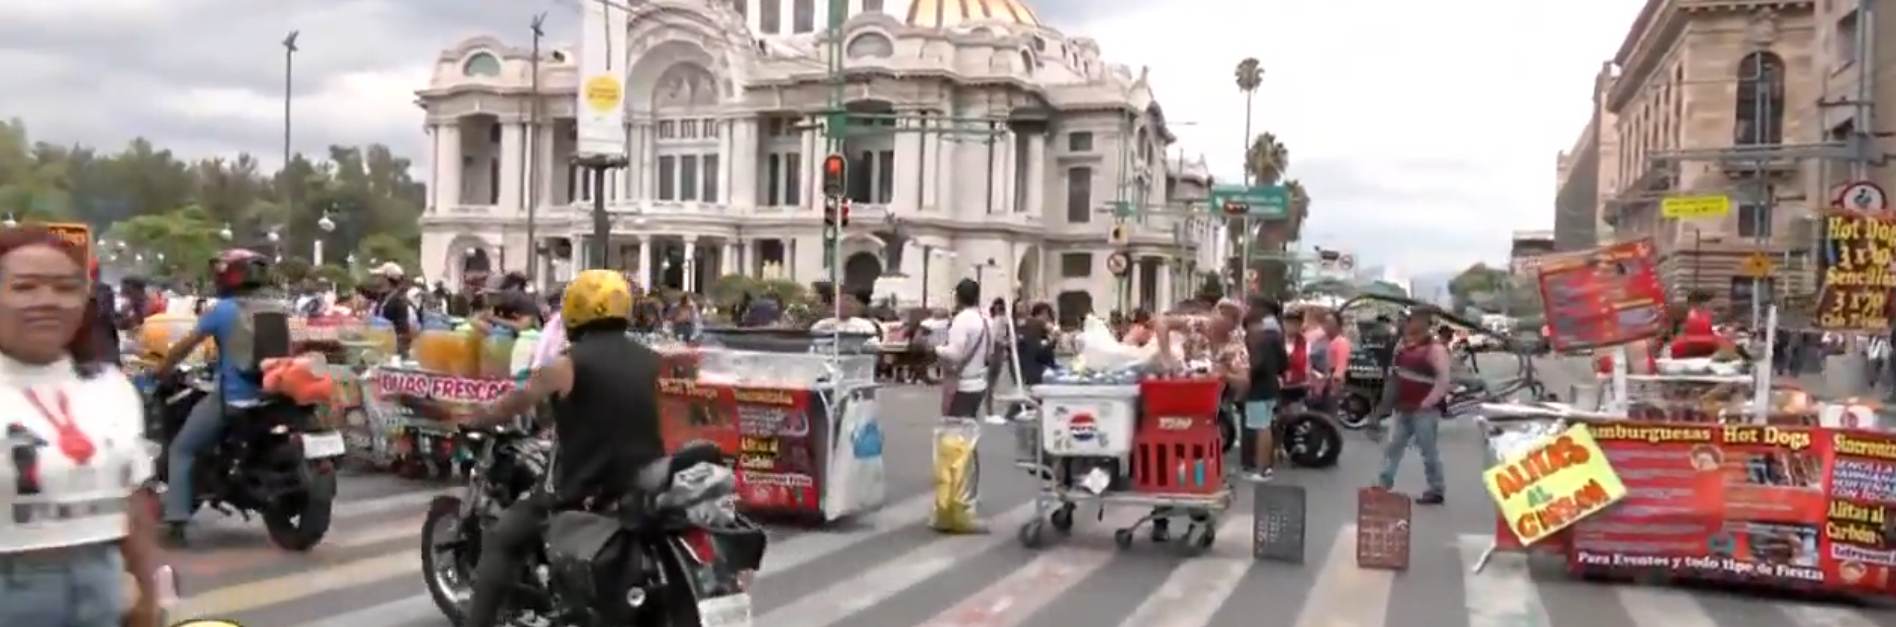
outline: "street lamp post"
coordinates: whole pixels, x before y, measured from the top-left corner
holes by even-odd
[[[281,43],[285,49],[285,74],[283,133],[283,168],[288,169],[291,157],[291,107],[292,95],[293,55],[298,51],[297,42],[300,31],[292,30]],[[283,199],[286,210],[293,210],[294,199],[293,194],[294,185],[285,184],[283,192]]]
[[[538,271],[539,247],[536,233],[538,164],[536,158],[539,153],[541,106],[539,84],[540,43],[544,35],[543,25],[547,14],[543,12],[534,16],[531,22],[532,44],[530,79],[530,118],[525,145],[528,153],[523,161],[526,165],[526,208],[527,216],[526,231],[529,244],[529,256],[527,262],[527,273],[531,284],[538,284],[542,282]]]
[[[323,263],[323,255],[324,237],[336,228],[335,222],[331,219],[326,209],[317,222],[320,232],[313,238],[312,265],[320,267]]]

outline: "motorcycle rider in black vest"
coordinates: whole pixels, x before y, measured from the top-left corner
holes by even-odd
[[[617,272],[590,269],[579,274],[565,290],[560,313],[571,344],[566,354],[535,371],[526,383],[473,417],[474,424],[494,424],[522,414],[550,399],[556,440],[553,468],[546,484],[508,508],[484,535],[471,600],[463,627],[491,627],[528,551],[540,537],[545,523],[554,511],[582,507],[590,498],[605,502],[629,492],[637,470],[665,454],[658,421],[657,389],[660,367],[658,354],[627,336],[632,299],[630,285]]]

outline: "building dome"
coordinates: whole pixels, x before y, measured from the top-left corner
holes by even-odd
[[[1023,0],[912,0],[906,16],[906,23],[912,26],[927,28],[950,28],[964,23],[997,22],[1037,28],[1041,25],[1033,11]]]

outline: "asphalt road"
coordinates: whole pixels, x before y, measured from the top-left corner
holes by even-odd
[[[1143,540],[1123,552],[1112,544],[1112,528],[1141,514],[1133,510],[1081,511],[1074,534],[1038,551],[1021,547],[1015,529],[1031,515],[1035,482],[1012,467],[1014,440],[1006,428],[990,427],[982,442],[982,509],[990,534],[943,537],[922,525],[928,506],[929,427],[937,398],[931,390],[895,387],[883,395],[890,498],[882,510],[820,530],[773,527],[773,545],[754,591],[757,625],[771,627],[942,625],[986,626],[1503,627],[1745,626],[1750,627],[1896,625],[1896,612],[1883,608],[1696,589],[1580,582],[1567,577],[1558,565],[1503,553],[1478,576],[1469,567],[1493,536],[1493,510],[1480,488],[1481,444],[1470,424],[1458,420],[1443,426],[1443,453],[1451,481],[1448,505],[1415,510],[1410,570],[1403,573],[1357,569],[1354,560],[1354,493],[1373,479],[1381,455],[1374,443],[1353,432],[1336,469],[1280,471],[1278,481],[1303,486],[1308,494],[1304,564],[1256,561],[1250,557],[1251,504],[1247,494],[1220,521],[1219,539],[1208,553],[1193,558]],[[323,544],[307,554],[286,554],[267,545],[260,523],[208,520],[195,548],[170,556],[182,575],[186,601],[178,617],[228,618],[250,626],[440,627],[447,625],[426,594],[419,568],[419,528],[430,495],[452,486],[357,475],[346,480],[334,530]],[[1555,390],[1565,390],[1585,365],[1569,361],[1541,369]],[[1420,490],[1419,462],[1410,455],[1397,488]],[[1496,361],[1483,370],[1506,374]]]

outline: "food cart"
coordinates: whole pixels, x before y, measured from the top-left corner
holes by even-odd
[[[842,346],[833,346],[833,336],[786,330],[711,329],[702,346],[675,345],[661,348],[665,363],[659,384],[660,426],[668,451],[694,440],[712,441],[734,460],[740,510],[750,513],[825,522],[878,507],[887,498],[875,375],[877,356],[861,336],[843,336]]]

